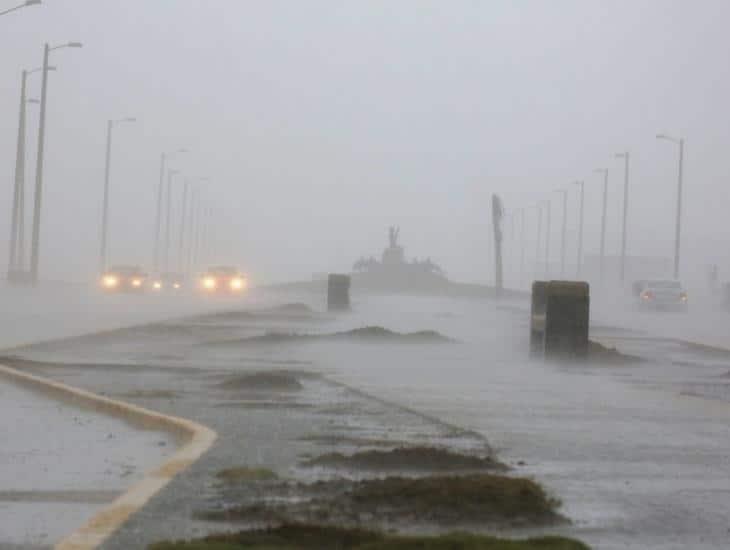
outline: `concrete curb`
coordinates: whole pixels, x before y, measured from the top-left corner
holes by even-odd
[[[88,550],[97,548],[134,513],[140,509],[176,475],[190,466],[208,450],[217,438],[216,432],[200,424],[181,418],[165,415],[136,406],[104,397],[48,379],[0,365],[0,375],[13,382],[81,407],[122,419],[138,427],[163,431],[174,434],[180,442],[180,448],[166,461],[93,516],[88,522],[55,545],[56,550]]]

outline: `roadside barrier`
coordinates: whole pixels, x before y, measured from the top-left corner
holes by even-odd
[[[532,288],[532,305],[530,329],[530,355],[554,359],[561,359],[575,357],[584,357],[588,356],[589,342],[590,293],[588,283],[576,281],[534,281]]]
[[[193,464],[212,446],[217,437],[216,432],[207,427],[192,421],[159,413],[130,404],[108,398],[52,380],[0,365],[0,375],[15,383],[78,407],[120,418],[137,427],[168,432],[176,437],[180,446],[173,455],[92,517],[88,522],[55,545],[56,550],[91,550],[99,547],[133,514],[140,509],[178,474]]]
[[[328,311],[341,311],[350,309],[350,285],[351,281],[349,275],[339,274],[329,274],[328,278],[327,295],[327,305]]]

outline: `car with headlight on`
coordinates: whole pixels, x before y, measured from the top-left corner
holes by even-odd
[[[160,293],[165,292],[180,292],[184,287],[184,283],[185,279],[183,275],[179,273],[169,272],[164,272],[151,278],[149,282],[149,287],[152,291]]]
[[[245,291],[248,286],[247,277],[234,267],[228,266],[217,266],[209,269],[201,275],[199,282],[200,289],[205,293],[210,294],[239,294]]]
[[[131,292],[140,293],[144,291],[148,276],[140,266],[114,266],[104,272],[101,278],[100,284],[102,289],[107,292]]]
[[[635,292],[637,296],[639,308],[643,310],[665,310],[686,311],[688,303],[688,296],[680,281],[674,280],[658,280],[645,280],[638,282],[635,288]]]

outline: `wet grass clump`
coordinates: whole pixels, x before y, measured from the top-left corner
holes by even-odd
[[[238,467],[228,468],[217,472],[216,477],[219,481],[231,484],[265,481],[272,481],[278,479],[278,475],[273,471],[267,468],[259,467],[244,467]]]
[[[487,474],[476,474],[464,476],[437,476],[413,479],[393,477],[360,482],[352,491],[350,499],[358,510],[370,510],[387,509],[405,517],[411,516],[423,521],[438,523],[491,522],[532,525],[555,523],[565,519],[556,512],[560,502],[548,497],[540,485],[529,479]]]
[[[439,525],[448,526],[481,524],[504,527],[550,525],[567,521],[556,510],[560,502],[547,496],[541,487],[532,480],[489,474],[470,474],[461,476],[435,476],[419,478],[392,477],[358,481],[339,479],[284,487],[287,497],[294,495],[300,498],[286,502],[279,500],[252,502],[198,512],[197,518],[209,521],[261,521],[270,524],[293,523],[313,523],[342,526],[360,525],[364,517],[374,525]],[[274,485],[269,490],[269,495],[276,496],[278,488]]]
[[[124,399],[174,399],[178,397],[178,393],[171,390],[155,389],[140,389],[118,394],[115,396]]]
[[[508,467],[491,457],[482,457],[458,453],[450,450],[433,447],[400,447],[392,450],[373,450],[363,451],[350,455],[345,455],[338,453],[330,453],[304,462],[303,466],[319,466],[374,471],[403,471],[426,472],[460,472],[489,470],[494,471],[505,471]]]
[[[386,343],[447,343],[455,341],[434,330],[426,330],[407,333],[401,333],[378,326],[367,326],[346,331],[321,334],[310,334],[291,332],[269,332],[262,335],[239,339],[213,342],[209,345],[268,344],[280,344],[326,340],[327,341],[350,341]]]
[[[162,542],[149,546],[150,550],[353,550],[588,550],[587,546],[576,540],[554,536],[517,540],[504,539],[489,536],[457,533],[439,536],[396,536],[368,530],[293,524],[262,530],[246,531],[238,533],[209,536],[198,540],[185,541]]]
[[[629,365],[639,363],[644,361],[642,358],[622,353],[615,348],[610,348],[594,341],[589,341],[588,354],[588,358],[592,363],[596,363],[614,365]]]
[[[244,390],[255,391],[264,391],[289,392],[300,391],[303,387],[298,378],[289,373],[279,372],[257,372],[253,373],[240,375],[230,377],[218,385],[219,388],[238,391]]]

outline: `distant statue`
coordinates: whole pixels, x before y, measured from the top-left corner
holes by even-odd
[[[399,235],[399,227],[394,226],[390,226],[392,227],[389,227],[389,238],[390,248],[395,248],[398,246],[397,242]]]

